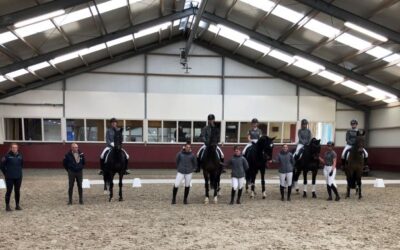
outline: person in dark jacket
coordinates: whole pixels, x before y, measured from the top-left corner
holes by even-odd
[[[176,204],[176,197],[180,183],[185,180],[184,203],[184,204],[188,204],[188,196],[190,189],[191,180],[193,171],[195,171],[197,167],[197,163],[196,158],[193,154],[191,150],[191,144],[189,140],[185,145],[183,150],[178,153],[176,157],[177,173],[175,183],[173,189],[173,193],[172,204]]]
[[[12,211],[10,205],[11,193],[14,187],[15,201],[16,205],[15,210],[23,210],[20,206],[20,189],[22,182],[23,157],[18,150],[18,146],[16,143],[12,143],[10,147],[10,151],[1,159],[1,169],[4,175],[6,184],[6,196],[5,194],[6,211]]]
[[[220,140],[220,131],[218,127],[216,126],[215,122],[215,118],[214,114],[209,114],[207,118],[208,122],[208,125],[203,128],[201,132],[200,139],[205,144],[198,150],[197,154],[198,164],[200,168],[200,161],[206,148],[207,147],[211,145],[216,145],[216,150],[219,158],[222,163],[224,162],[224,155],[221,149],[218,145],[218,143]]]
[[[288,190],[287,197],[287,201],[291,200],[292,181],[294,168],[294,158],[292,154],[288,151],[288,146],[289,145],[285,144],[282,146],[282,150],[276,158],[272,162],[280,164],[279,171],[280,182],[280,186],[281,200],[284,201],[284,190],[287,185]]]
[[[241,198],[243,188],[245,181],[245,173],[249,168],[248,162],[247,162],[246,158],[242,156],[239,146],[234,146],[234,156],[228,161],[226,166],[231,168],[232,170],[231,176],[232,180],[232,184],[231,199],[230,204],[233,205],[235,196],[236,190],[238,190],[238,194],[236,202],[237,204],[241,204],[240,198]]]
[[[74,184],[76,179],[78,190],[79,198],[79,202],[82,206],[83,202],[83,192],[82,187],[83,173],[83,169],[85,164],[85,160],[84,155],[79,149],[78,145],[75,143],[71,143],[71,150],[68,152],[66,154],[63,161],[63,165],[68,173],[69,184],[68,193],[68,199],[69,197],[68,205],[72,205],[72,197]]]

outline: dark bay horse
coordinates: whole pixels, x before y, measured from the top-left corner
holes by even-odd
[[[247,160],[249,165],[249,169],[246,173],[246,189],[248,189],[248,185],[251,184],[251,195],[250,193],[251,198],[255,198],[255,182],[258,171],[260,171],[261,176],[261,180],[263,200],[266,196],[265,181],[265,173],[267,166],[267,161],[272,159],[273,145],[273,140],[276,138],[270,138],[267,136],[261,136],[256,143],[252,145],[247,149],[245,157]]]
[[[202,169],[205,182],[205,204],[209,204],[209,191],[210,185],[214,192],[214,203],[218,203],[218,195],[222,166],[220,160],[216,151],[217,149],[217,144],[213,144],[206,147],[204,151],[203,155],[200,161],[200,166]]]
[[[346,162],[344,170],[346,175],[347,183],[347,189],[346,198],[350,198],[350,189],[356,189],[358,193],[360,199],[362,198],[361,187],[361,180],[363,172],[364,160],[364,150],[363,152],[364,144],[364,136],[363,138],[364,133],[363,132],[357,135],[355,146],[354,144],[349,152],[347,161]]]
[[[301,173],[303,173],[304,182],[303,180],[304,187],[303,192],[303,197],[306,198],[307,196],[307,175],[310,170],[312,174],[312,198],[317,198],[315,190],[317,172],[318,172],[319,165],[320,159],[319,161],[319,156],[321,148],[320,141],[315,138],[312,138],[309,144],[304,146],[303,151],[299,159],[296,161],[294,170],[293,181],[297,193],[299,191],[298,184],[298,180]]]
[[[123,183],[122,185],[123,176],[126,170],[127,166],[127,161],[125,153],[122,149],[123,133],[122,129],[115,132],[114,142],[114,146],[108,154],[103,173],[104,187],[105,192],[109,186],[109,201],[111,201],[113,197],[113,188],[114,184],[113,181],[114,177],[118,172],[119,178],[119,201],[123,201],[122,190]]]

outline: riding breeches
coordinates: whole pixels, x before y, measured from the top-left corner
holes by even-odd
[[[333,185],[332,184],[336,187],[337,186],[335,181],[336,171],[336,167],[334,170],[333,167],[331,166],[325,166],[323,170],[323,173],[325,177],[326,183],[329,186]],[[332,176],[329,176],[329,175],[332,170],[333,169],[333,171]]]
[[[280,186],[285,187],[287,187],[292,186],[293,172],[288,172],[290,173],[279,173],[280,182]]]
[[[105,159],[104,158],[107,152],[108,153],[111,149],[111,147],[107,146],[102,152],[100,156],[101,159]],[[125,154],[127,159],[129,159],[129,155],[123,148],[122,150]]]
[[[342,152],[341,159],[345,159],[345,156],[346,152],[352,148],[352,145],[346,144]],[[364,153],[364,157],[367,158],[368,158],[368,153],[365,149],[364,147],[363,151]]]
[[[188,174],[183,174],[178,172],[176,176],[174,187],[175,185],[175,188],[178,188],[180,184],[181,184],[184,179],[185,181],[185,187],[190,187],[190,185],[192,177],[192,173]]]
[[[245,181],[245,177],[240,178],[232,177],[232,188],[236,191],[238,189],[242,189],[244,185]]]
[[[242,155],[245,155],[247,149],[252,145],[256,143],[257,143],[258,140],[256,139],[254,139],[250,141],[245,147],[242,152]]]
[[[305,145],[298,143],[300,144],[297,144],[296,150],[294,154],[294,156],[297,156],[299,152],[304,146]]]
[[[200,158],[200,160],[203,156],[204,150],[206,149],[206,145],[205,144],[198,150],[197,154],[197,158]],[[216,149],[218,156],[221,160],[224,159],[224,155],[222,151],[218,145],[217,145]]]

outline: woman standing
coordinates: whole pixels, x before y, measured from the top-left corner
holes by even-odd
[[[293,174],[294,166],[294,158],[292,154],[288,151],[288,146],[289,145],[285,144],[282,146],[282,150],[277,157],[277,158],[272,161],[272,162],[280,164],[279,171],[280,182],[280,186],[281,200],[284,201],[284,190],[286,186],[288,187],[287,196],[287,201],[291,200],[290,195],[291,197],[292,183]]]
[[[10,151],[2,158],[1,163],[1,169],[4,175],[6,183],[6,193],[5,197],[6,207],[6,211],[12,211],[10,205],[11,193],[14,187],[15,201],[16,205],[15,210],[22,210],[19,204],[20,200],[20,189],[22,182],[22,177],[23,159],[22,155],[18,152],[18,146],[16,143],[12,143],[10,147]]]
[[[339,201],[340,197],[338,193],[337,186],[335,182],[336,171],[337,155],[333,149],[334,145],[335,144],[331,141],[327,143],[328,149],[324,156],[324,159],[320,159],[325,164],[323,172],[326,180],[328,196],[328,201],[332,201],[332,191],[333,191],[336,197],[335,196],[335,201]]]

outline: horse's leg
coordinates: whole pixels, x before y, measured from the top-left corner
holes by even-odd
[[[347,188],[346,197],[345,197],[346,199],[350,197],[350,191],[351,179],[346,173],[347,184]]]
[[[211,174],[213,177],[214,181],[213,185],[214,191],[214,204],[217,204],[218,202],[218,173],[219,172],[215,171]]]
[[[358,191],[359,199],[363,198],[362,197],[361,186],[362,182],[361,184],[362,180],[361,182],[361,177],[360,175],[357,179]]]
[[[122,191],[123,181],[122,183],[124,173],[122,172],[120,172],[119,175],[119,201],[123,201],[123,198]],[[125,168],[124,172],[126,170]]]
[[[296,193],[299,193],[298,180],[301,173],[301,171],[299,171],[295,166],[294,170],[293,181],[293,185],[296,191]]]
[[[251,174],[251,192],[250,197],[253,198],[255,197],[255,183],[257,172],[258,171],[253,171]]]
[[[265,165],[261,167],[260,171],[261,177],[262,193],[262,198],[265,199],[266,197],[265,179]]]
[[[304,184],[303,189],[303,198],[306,198],[307,196],[307,176],[308,172],[305,168],[303,171],[303,186]]]
[[[209,179],[207,170],[203,169],[203,174],[205,182],[205,198],[204,203],[207,204],[209,203]]]
[[[245,186],[246,192],[247,193],[248,193],[249,185],[251,185],[251,182],[250,171],[249,169],[245,172],[246,182]]]
[[[103,172],[103,176],[104,188],[104,194],[107,194],[108,193],[107,188],[107,178],[106,173]]]
[[[109,183],[110,181],[109,186],[109,201],[110,203],[113,197],[113,188],[114,182],[113,184],[114,175],[116,174],[111,174],[110,176]]]
[[[316,193],[316,180],[318,169],[316,169],[312,171],[312,198],[317,198]]]

